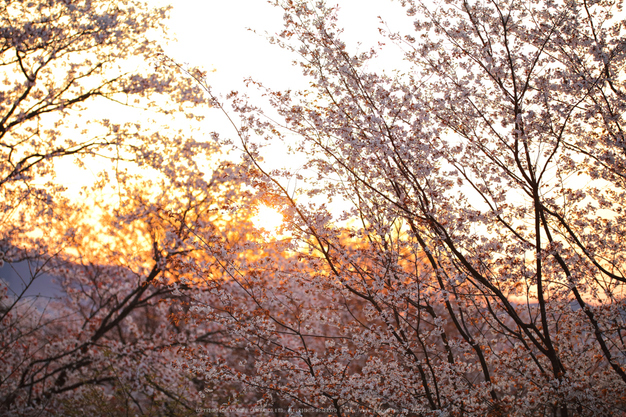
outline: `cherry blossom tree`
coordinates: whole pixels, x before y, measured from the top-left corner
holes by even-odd
[[[294,52],[312,87],[306,91],[273,91],[260,86],[273,109],[270,113],[236,92],[219,101],[200,72],[164,59],[155,41],[165,13],[132,1],[53,1],[3,2],[0,138],[1,248],[3,262],[31,261],[34,267],[20,293],[0,286],[0,410],[7,415],[194,415],[197,408],[232,414],[403,415],[614,415],[626,412],[624,261],[624,168],[625,46],[622,4],[610,1],[504,2],[496,1],[402,2],[416,30],[410,33],[385,32],[390,42],[405,52],[407,71],[375,71],[377,50],[355,53],[342,40],[335,9],[321,2],[277,1],[285,14],[285,29],[270,40]],[[212,142],[191,139],[189,131],[166,126],[197,118],[205,95],[232,120],[245,161],[239,165],[214,163],[219,144],[234,144],[215,135]],[[286,219],[280,231],[262,233],[249,223],[251,205],[262,203],[280,209]],[[60,178],[64,161],[96,171],[99,178],[80,190],[85,199],[73,197]],[[304,164],[297,170],[277,169],[263,162],[264,144],[280,141]],[[28,297],[26,290],[43,272],[55,276],[63,293],[58,297]],[[112,117],[113,107],[124,105],[125,115]]]
[[[231,213],[233,205],[247,206],[245,193],[235,191],[232,165],[218,163],[219,149],[194,129],[205,99],[197,86],[179,75],[179,68],[166,62],[155,39],[162,39],[167,9],[152,9],[136,1],[44,0],[31,2],[5,1],[0,5],[0,69],[3,83],[0,89],[0,256],[2,264],[31,263],[21,288],[10,287],[0,280],[0,415],[195,415],[195,408],[204,403],[197,390],[203,384],[177,368],[176,350],[195,344],[210,343],[213,332],[209,326],[191,327],[175,318],[185,307],[185,297],[170,286],[189,287],[184,281],[196,276],[179,264],[182,258],[210,266],[194,245],[195,234],[212,235],[224,243],[246,234],[245,210]],[[34,294],[28,289],[45,275],[55,277],[60,295]],[[92,177],[71,187],[63,171],[72,170],[74,176]],[[222,232],[229,217],[239,225],[238,232]],[[202,281],[194,284],[194,289],[202,291]]]
[[[401,1],[416,30],[411,33],[386,32],[390,42],[405,52],[407,72],[376,72],[376,49],[354,54],[342,40],[335,9],[317,1],[276,1],[285,11],[285,29],[271,40],[294,52],[312,88],[304,92],[264,90],[274,111],[270,114],[235,92],[228,98],[238,118],[232,115],[249,173],[242,178],[260,192],[258,197],[284,212],[283,233],[262,244],[248,241],[220,252],[225,279],[211,281],[212,289],[195,297],[189,311],[191,319],[219,326],[231,350],[248,352],[240,362],[216,358],[207,350],[190,351],[188,362],[199,378],[217,383],[206,385],[206,395],[216,401],[211,390],[223,383],[241,387],[241,394],[229,405],[303,410],[322,415],[550,415],[554,416],[619,415],[626,412],[626,391],[624,206],[626,193],[624,129],[626,105],[626,24],[621,1]],[[264,143],[281,140],[297,157],[307,159],[299,171],[275,169],[262,161]],[[258,256],[242,257],[246,250]]]

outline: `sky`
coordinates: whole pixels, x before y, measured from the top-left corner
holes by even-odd
[[[172,3],[173,7],[170,28],[179,41],[166,49],[174,58],[215,71],[208,80],[217,91],[227,91],[243,88],[242,79],[250,76],[274,88],[297,88],[307,86],[299,76],[299,69],[291,65],[293,58],[290,54],[275,45],[270,45],[263,35],[266,31],[272,35],[282,29],[282,10],[269,4],[266,0],[177,0]],[[386,0],[330,0],[328,5],[339,4],[339,23],[345,28],[344,39],[349,46],[356,47],[357,42],[363,42],[363,49],[383,39],[377,32],[379,14],[389,21],[391,27],[397,27],[403,21],[405,29],[407,23],[399,3]],[[167,0],[151,0],[162,3]]]
[[[173,7],[169,23],[170,32],[178,41],[165,46],[167,54],[178,61],[209,70],[208,82],[218,95],[223,95],[233,90],[245,91],[244,78],[251,77],[274,89],[291,89],[306,88],[308,82],[301,77],[299,68],[292,65],[294,56],[267,41],[265,33],[273,34],[282,30],[282,10],[272,6],[265,0],[148,0],[149,4],[157,6],[171,3]],[[388,23],[390,28],[408,28],[400,3],[386,0],[330,0],[329,5],[339,4],[339,23],[345,30],[342,38],[353,51],[365,50],[383,40],[377,29],[380,25],[378,16],[382,16]],[[72,164],[60,171],[57,179],[72,189],[78,189],[95,174],[79,173]],[[0,276],[14,287],[21,287],[21,280],[29,276],[28,265],[20,263],[12,266],[7,264],[0,268]],[[207,130],[217,130],[220,134],[233,136],[235,132],[221,113],[215,112],[206,119]],[[37,280],[37,285],[29,290],[29,294],[48,292],[51,285],[49,275]],[[280,149],[273,148],[274,155],[264,155],[265,162],[271,164],[285,160]],[[392,67],[401,63],[401,52],[396,49],[394,57],[384,56],[383,60]],[[266,212],[266,221],[273,215]]]
[[[172,5],[171,17],[167,23],[169,27],[168,35],[178,41],[163,45],[168,55],[177,61],[204,68],[208,72],[207,81],[219,98],[234,90],[251,95],[253,104],[262,105],[262,101],[256,92],[245,87],[244,79],[250,77],[273,89],[305,89],[309,85],[300,72],[300,68],[291,64],[297,57],[267,40],[267,34],[274,34],[283,30],[283,10],[263,0],[146,0],[150,6]],[[398,0],[329,0],[328,5],[339,5],[339,25],[345,29],[342,38],[352,52],[366,50],[384,40],[377,29],[380,25],[379,16],[383,17],[391,29],[411,30],[409,22]],[[57,181],[68,187],[67,196],[82,198],[81,188],[94,182],[100,167],[97,161],[91,161],[85,170],[65,161],[57,168]],[[209,132],[216,131],[223,137],[235,138],[236,133],[225,116],[218,109],[207,109],[206,118],[201,127],[208,139]],[[103,114],[117,122],[129,121],[142,116],[112,103],[106,103],[107,108],[95,107],[94,114],[98,117]],[[289,169],[296,169],[302,164],[292,157],[286,159],[280,145],[271,145],[263,155],[264,163],[272,165],[289,163]],[[379,60],[389,68],[399,67],[402,63],[402,52],[391,44]]]
[[[166,46],[166,53],[176,60],[208,70],[207,80],[216,95],[221,96],[235,90],[251,95],[253,104],[262,105],[260,98],[244,86],[244,79],[250,77],[273,89],[306,89],[309,81],[302,77],[299,67],[292,65],[292,61],[297,58],[289,52],[269,43],[266,36],[280,32],[283,28],[283,11],[264,0],[176,0],[171,3],[173,7],[169,24],[171,33],[178,41]],[[344,31],[341,37],[351,52],[364,51],[385,40],[379,33],[380,20],[378,16],[382,17],[391,29],[410,30],[412,25],[398,1],[384,0],[328,0],[327,5],[339,5],[338,20]],[[283,148],[273,144],[261,155],[269,168],[284,167],[286,163],[291,170],[296,170],[300,164],[293,156],[285,159]],[[205,124],[207,130],[216,131],[223,137],[234,137],[235,133],[223,114],[216,110],[208,114]],[[390,68],[400,67],[402,63],[402,51],[390,44],[378,61]],[[150,0],[154,4],[166,4],[169,0]]]

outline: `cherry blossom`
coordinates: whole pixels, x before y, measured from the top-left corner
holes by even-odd
[[[610,1],[583,2],[401,1],[416,31],[404,34],[385,29],[391,46],[404,49],[410,72],[378,72],[372,61],[378,50],[355,53],[342,41],[335,8],[307,1],[276,1],[284,10],[285,28],[270,40],[292,51],[312,87],[306,91],[272,91],[257,83],[273,108],[272,113],[234,93],[221,105],[233,122],[250,176],[244,179],[283,212],[289,237],[255,249],[256,257],[233,257],[222,266],[229,278],[193,302],[192,318],[222,327],[234,352],[245,351],[245,362],[215,361],[205,354],[190,355],[193,370],[203,377],[242,387],[237,405],[311,409],[320,415],[617,415],[626,411],[625,313],[624,190],[625,39],[622,3]],[[307,159],[298,173],[272,168],[261,160],[266,141],[283,141],[295,157]],[[303,186],[290,188],[298,174]]]

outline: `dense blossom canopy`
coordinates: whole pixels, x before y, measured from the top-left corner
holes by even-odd
[[[1,287],[0,411],[17,415],[177,415],[221,413],[228,415],[595,416],[626,414],[626,250],[626,137],[626,23],[621,2],[609,0],[580,1],[456,0],[437,2],[401,1],[415,28],[408,34],[382,28],[389,44],[405,53],[402,71],[376,71],[378,49],[355,53],[343,42],[336,9],[321,2],[290,0],[273,2],[284,11],[284,29],[269,40],[293,52],[311,87],[305,91],[273,91],[256,82],[270,106],[260,106],[235,91],[223,99],[214,95],[202,72],[166,60],[153,40],[164,13],[130,1],[61,1],[11,2],[3,2],[0,150],[0,249],[6,262],[29,261],[33,268],[20,295]],[[209,143],[157,121],[195,120],[203,95],[233,123],[235,140],[214,134]],[[89,200],[70,199],[56,176],[59,160],[100,168],[99,180],[82,190]],[[64,294],[49,301],[28,297],[26,290],[44,271],[57,277]],[[256,230],[248,219],[262,205],[281,211],[284,221],[278,231]],[[265,145],[279,142],[302,167],[281,170],[263,161]],[[104,101],[140,109],[141,120],[119,122],[98,114]],[[238,146],[244,154],[240,164],[214,162],[218,146]]]
[[[333,414],[476,415],[608,415],[626,411],[625,256],[626,149],[624,131],[626,104],[626,42],[622,3],[613,1],[461,1],[429,2],[401,1],[416,30],[409,34],[386,32],[391,42],[404,50],[409,71],[384,73],[374,72],[376,50],[354,55],[342,41],[335,10],[321,2],[295,1],[276,2],[285,10],[285,30],[271,40],[295,52],[312,89],[301,92],[265,91],[280,119],[234,94],[232,104],[241,117],[238,132],[251,171],[263,171],[249,180],[286,213],[289,236],[281,258],[228,264],[232,280],[198,300],[192,310],[197,318],[222,324],[251,358],[239,364],[195,358],[198,375],[239,384],[264,395],[263,404],[333,410]],[[297,156],[308,160],[299,172],[265,170],[261,159],[264,141],[283,140]],[[307,185],[294,188],[293,183],[304,179]]]
[[[218,149],[191,131],[205,101],[198,86],[181,76],[178,68],[165,62],[156,40],[162,37],[167,9],[153,9],[137,1],[64,0],[14,1],[0,1],[0,223],[0,264],[21,278],[10,287],[0,280],[0,415],[141,415],[189,414],[201,403],[196,380],[176,368],[174,349],[201,342],[206,327],[190,328],[170,319],[181,307],[181,297],[173,294],[167,284],[186,275],[173,267],[181,256],[201,261],[188,241],[193,232],[220,234],[216,226],[230,194],[228,167],[216,164]],[[32,288],[53,277],[56,284],[41,294],[33,293]]]

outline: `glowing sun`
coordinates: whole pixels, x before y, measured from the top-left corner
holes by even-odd
[[[264,229],[270,232],[275,232],[281,225],[283,221],[283,216],[280,212],[273,208],[265,205],[260,205],[257,210],[256,215],[252,217],[252,221],[255,227]]]

